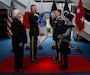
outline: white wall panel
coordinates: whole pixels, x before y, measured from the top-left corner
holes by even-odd
[[[0,0],[1,2],[9,6],[10,6],[11,2],[11,0]]]

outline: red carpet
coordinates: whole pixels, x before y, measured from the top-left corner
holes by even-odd
[[[46,57],[40,57],[40,62],[36,63],[31,63],[29,59],[29,57],[24,57],[24,64],[28,66],[28,67],[24,69],[24,72],[27,73],[52,73],[59,72],[57,73],[62,72],[90,72],[90,62],[89,62],[82,56],[69,56],[69,66],[68,70],[63,71],[61,70],[60,69],[61,64],[60,63],[56,64],[53,63],[53,57],[48,57],[44,56]],[[15,57],[11,56],[9,57],[4,61],[0,64],[0,72],[14,72],[14,58]]]

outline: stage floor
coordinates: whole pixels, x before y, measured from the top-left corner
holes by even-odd
[[[71,56],[83,56],[86,61],[90,62],[90,42],[76,42],[72,37],[73,46],[76,47],[74,46],[79,46],[81,48],[81,52],[77,52],[77,51],[71,49],[71,54],[68,55]],[[2,64],[5,60],[6,62],[7,58],[9,58],[11,55],[13,58],[14,54],[15,53],[11,52],[12,50],[11,39],[0,39],[0,64]],[[48,56],[53,57],[51,56],[56,56],[56,50],[51,48],[51,46],[53,42],[52,37],[48,37],[43,43],[43,49],[38,49],[37,56],[42,56],[47,57]],[[62,75],[68,74],[66,75],[70,74],[68,75],[73,75],[78,74],[76,75],[80,74],[78,75],[85,75],[83,74],[88,75],[90,75],[90,71],[88,72],[83,72],[85,73],[81,72],[73,72],[66,74],[68,73],[58,73]],[[24,56],[26,57],[30,56],[30,50],[25,50],[24,48]],[[26,42],[25,47],[30,44],[28,42],[27,44]],[[3,74],[7,75],[5,74],[11,74],[9,73],[4,73]],[[0,71],[0,75],[2,74],[2,71],[1,73]],[[79,60],[81,59],[76,58]],[[55,74],[57,74],[56,72]],[[87,67],[87,64],[86,65]]]

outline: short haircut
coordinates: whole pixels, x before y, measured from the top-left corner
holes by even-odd
[[[61,15],[61,10],[58,9],[57,11],[60,12]]]
[[[15,17],[17,17],[18,14],[22,12],[18,9],[14,9],[12,12],[12,16]]]
[[[71,14],[67,14],[65,17],[69,19],[71,22],[73,18],[75,16]]]
[[[30,7],[31,11],[32,9],[32,7],[37,5],[32,4]]]

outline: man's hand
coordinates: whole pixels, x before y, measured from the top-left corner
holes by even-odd
[[[23,42],[20,42],[19,45],[19,47],[22,47],[23,46]]]
[[[58,35],[57,38],[57,40],[60,40],[60,35]]]
[[[72,43],[73,42],[69,41],[69,47],[72,47]]]

